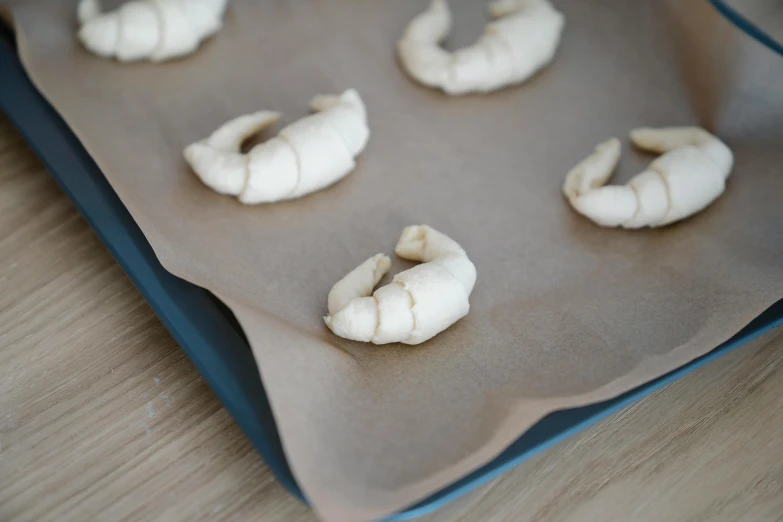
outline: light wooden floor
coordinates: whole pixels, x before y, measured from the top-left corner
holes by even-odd
[[[311,521],[316,518],[277,484],[251,446],[119,268],[11,125],[0,116],[0,521],[183,520]],[[423,520],[432,521],[764,521],[783,520],[783,332],[773,332],[528,462]]]

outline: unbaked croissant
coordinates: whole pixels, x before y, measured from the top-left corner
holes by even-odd
[[[647,169],[622,186],[605,186],[616,167],[620,157],[620,141],[615,137],[599,145],[594,153],[571,170],[566,177],[562,190],[575,210],[602,226],[632,228],[664,226],[685,218],[704,209],[724,192],[725,184],[733,165],[733,153],[723,142],[705,130],[697,127],[671,127],[658,129],[640,128],[632,131],[630,135],[632,142],[641,149],[663,154],[649,165]]]
[[[78,35],[84,46],[93,53],[105,57],[115,57],[121,61],[133,61],[145,59],[158,62],[192,53],[204,39],[217,32],[221,27],[227,0],[130,0],[115,10],[102,13],[99,0],[81,0],[78,6],[77,15],[81,25]]]
[[[442,89],[446,94],[457,95],[472,92],[490,92],[506,86],[523,82],[552,60],[559,43],[564,23],[564,16],[552,6],[548,0],[497,0],[489,4],[489,14],[495,19],[488,24],[476,43],[451,53],[438,45],[448,36],[451,29],[451,14],[446,0],[432,0],[428,9],[421,13],[409,23],[397,46],[400,62],[411,77],[423,85]]]
[[[279,120],[281,114],[271,111],[262,111],[238,117],[224,124],[207,138],[190,145],[184,150],[184,157],[203,183],[219,193],[237,196],[242,203],[249,204],[272,202],[300,197],[335,183],[354,169],[354,159],[364,148],[369,138],[365,107],[358,93],[351,88],[340,95],[318,95],[311,100],[311,108],[315,113],[304,117],[282,129],[277,136],[255,146],[247,154],[240,151],[243,141]]]
[[[377,254],[367,260],[334,285],[328,296],[328,314],[324,319],[329,329],[338,336],[353,340],[381,344],[397,342],[413,345],[421,343],[433,337],[467,314],[470,308],[469,298],[476,280],[476,269],[460,245],[447,236],[427,226],[419,225],[404,228],[395,250],[399,257],[423,263],[396,275],[390,283],[373,292],[374,288],[390,268],[390,259],[385,254]]]

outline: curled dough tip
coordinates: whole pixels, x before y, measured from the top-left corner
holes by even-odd
[[[394,251],[399,257],[423,263],[396,275],[390,283],[372,292],[390,267],[390,258],[380,253],[368,259],[334,285],[328,296],[328,314],[324,319],[328,328],[338,336],[353,340],[381,344],[396,342],[413,345],[421,343],[433,337],[467,314],[469,310],[469,297],[476,281],[476,269],[463,249],[452,239],[426,225],[417,225],[405,228]]]
[[[634,177],[625,185],[606,185],[620,160],[620,144],[616,137],[599,145],[594,153],[574,167],[567,175],[563,187],[564,194],[574,209],[601,226],[635,228],[664,226],[688,217],[704,209],[724,192],[725,184],[733,165],[733,153],[723,142],[705,130],[698,127],[668,127],[664,128],[638,128],[630,133],[631,140],[638,148],[663,155],[653,161],[646,170]]]
[[[433,0],[428,8],[410,21],[397,45],[398,55],[402,66],[411,77],[422,85],[441,89],[448,94],[457,95],[473,92],[490,92],[511,85],[523,82],[551,61],[559,44],[564,23],[564,16],[552,6],[549,0],[499,0],[489,3],[488,12],[495,19],[488,24],[480,38],[473,44],[453,52],[443,49],[440,45],[450,32],[452,23],[450,10],[445,0]]]
[[[87,49],[97,55],[109,58],[113,57],[125,62],[146,59],[157,62],[186,55],[192,53],[204,39],[217,32],[222,26],[222,19],[228,0],[129,0],[113,11],[101,12],[100,0],[80,0],[77,9],[77,17],[81,25],[77,37]]]
[[[77,6],[77,18],[80,24],[83,24],[96,17],[100,14],[101,8],[99,0],[81,0]]]
[[[278,121],[280,114],[272,111],[261,111],[241,116],[227,122],[206,138],[190,145],[184,151],[184,158],[204,184],[219,193],[236,196],[244,204],[266,203],[301,197],[335,183],[352,171],[355,166],[354,158],[364,149],[369,138],[365,107],[358,93],[351,89],[340,95],[318,95],[312,99],[310,105],[315,112],[283,128],[277,136],[255,146],[247,154],[240,151],[244,141]]]

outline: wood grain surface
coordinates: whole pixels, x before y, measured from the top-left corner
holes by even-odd
[[[313,521],[316,516],[285,492],[122,271],[11,125],[0,115],[0,521],[230,520],[271,521]],[[533,459],[421,521],[783,521],[783,332],[773,331]]]

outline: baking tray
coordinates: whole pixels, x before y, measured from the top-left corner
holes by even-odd
[[[742,11],[734,7],[723,0],[709,0],[712,5],[726,18],[737,27],[750,36],[779,54],[783,55],[783,43],[773,35],[766,32],[761,28],[755,25]]]
[[[191,360],[222,403],[248,437],[281,484],[296,497],[306,502],[286,460],[267,397],[247,340],[230,310],[207,291],[172,275],[163,268],[143,234],[92,159],[65,123],[32,84],[18,58],[12,31],[0,23],[0,106],[17,128],[114,257]],[[578,432],[750,340],[783,323],[783,299],[768,309],[727,342],[680,368],[610,400],[583,407],[557,411],[545,417],[490,462],[454,483],[386,520],[403,520],[419,516],[435,509],[500,474],[526,459]],[[774,44],[772,48],[783,54],[781,45],[757,31],[753,36],[763,41],[759,34]]]

